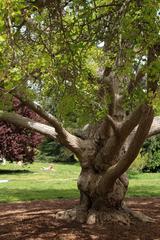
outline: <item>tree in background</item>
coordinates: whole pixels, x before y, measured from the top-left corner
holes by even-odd
[[[32,131],[6,122],[0,121],[0,156],[12,162],[15,161],[24,161],[22,162],[32,163],[34,159],[35,152],[35,148],[42,142],[42,137],[43,136],[38,133]],[[28,117],[35,120],[39,120],[40,119],[37,115],[37,114],[32,111],[27,107],[22,104],[21,103],[18,99],[14,98],[13,101],[13,111],[25,117]]]
[[[53,139],[46,138],[38,148],[38,151],[36,155],[36,159],[39,161],[52,162],[57,162],[72,163],[76,163],[77,161],[75,157],[71,151],[70,151],[61,144],[57,143],[58,142],[51,140]]]
[[[142,170],[145,172],[160,172],[160,136],[158,135],[150,139],[148,139],[146,140],[141,151],[141,155],[144,156],[146,155],[146,161],[144,166]]]
[[[160,172],[160,136],[158,135],[151,138],[147,139],[146,139],[136,159],[132,164],[130,167],[130,171],[133,172]]]
[[[160,100],[159,87],[160,39],[159,28],[160,24],[159,9],[159,1],[141,0],[134,1],[128,0],[115,0],[109,1],[98,0],[82,1],[76,0],[20,1],[1,1],[0,27],[2,31],[0,42],[1,80],[5,84],[1,95],[10,96],[15,96],[47,122],[45,124],[9,111],[1,103],[0,119],[40,133],[58,141],[74,153],[80,161],[81,171],[78,181],[78,187],[80,191],[80,206],[74,209],[59,213],[56,217],[90,223],[110,221],[129,223],[132,213],[124,207],[124,199],[128,186],[127,170],[136,158],[146,138],[150,137],[160,132],[159,104]],[[76,125],[80,127],[87,124],[83,130],[76,134],[71,132],[74,126],[70,120],[74,112],[74,124],[76,119]],[[55,107],[54,116],[48,113],[50,102]],[[140,215],[142,220],[146,221],[150,219]]]

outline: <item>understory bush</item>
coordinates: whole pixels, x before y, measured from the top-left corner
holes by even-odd
[[[54,141],[49,139],[45,139],[37,151],[36,158],[37,161],[46,162],[50,162],[48,163],[55,162],[60,162],[73,163],[77,162],[77,161],[74,155],[67,149],[60,144]]]
[[[151,139],[147,139],[144,143],[144,144],[139,154],[136,159],[132,164],[129,170],[133,172],[160,172],[160,136],[155,136],[157,137],[152,137]]]
[[[21,161],[24,163],[32,163],[34,160],[35,155],[35,151],[39,144],[43,141],[44,137],[38,133],[37,133],[25,128],[16,126],[14,124],[8,123],[4,121],[0,121],[0,157],[1,161],[5,159],[11,162],[16,162]],[[41,121],[40,117],[34,112],[27,107],[16,98],[13,98],[11,108],[15,113],[20,114],[25,117],[32,119],[36,121]]]
[[[144,144],[139,154],[136,159],[132,164],[129,170],[129,171],[136,172],[159,172],[160,170],[160,136],[157,136],[150,139],[147,139]],[[77,161],[72,153],[60,144],[54,141],[49,139],[45,139],[38,149],[36,157],[37,160],[43,162],[64,162],[68,163],[73,162],[73,163]]]
[[[148,156],[148,157],[145,165],[143,169],[143,172],[160,172],[160,135],[151,138],[146,140],[141,151],[141,154],[142,156],[146,154],[147,152]]]

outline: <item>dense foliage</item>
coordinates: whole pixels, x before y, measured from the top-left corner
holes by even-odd
[[[154,137],[151,139],[146,140],[144,144],[141,152],[142,156],[146,155],[147,153],[147,158],[144,166],[143,171],[150,172],[160,172],[160,136],[156,136],[158,137]]]
[[[0,121],[0,156],[10,161],[15,161],[32,162],[34,159],[35,152],[35,148],[40,144],[42,140],[42,136],[40,134],[30,131],[30,130],[15,126],[15,125]],[[38,120],[39,118],[37,115],[26,107],[21,104],[20,101],[15,98],[13,100],[13,110],[17,113],[35,120]]]
[[[130,171],[133,172],[160,172],[160,136],[158,135],[151,138],[152,139],[147,139],[144,143],[142,148],[136,159],[132,164],[130,167]]]
[[[159,70],[159,57],[148,66],[147,59],[148,50],[159,42],[159,27],[160,23],[159,12],[159,1],[141,0],[134,1],[110,0],[83,1],[79,0],[69,1],[64,0],[60,1],[45,1],[36,0],[34,1],[0,0],[0,29],[2,33],[0,39],[0,55],[5,57],[0,59],[1,73],[1,78],[7,91],[12,89],[17,86],[21,91],[45,105],[47,109],[51,102],[54,104],[55,113],[59,119],[65,120],[65,124],[69,125],[73,120],[70,116],[74,113],[74,123],[76,118],[77,124],[82,125],[92,120],[92,122],[102,118],[108,110],[108,105],[111,99],[109,95],[104,94],[102,89],[103,81],[102,77],[104,69],[109,72],[111,68],[121,87],[121,92],[125,97],[123,103],[127,111],[131,109],[138,103],[151,96],[146,96],[146,90],[145,77],[148,73],[153,79],[157,78]],[[140,76],[143,80],[137,84],[135,78],[140,69],[141,71]],[[157,95],[154,105],[158,110],[159,95]],[[127,91],[135,84],[134,91]],[[32,84],[32,92],[30,87]]]
[[[49,139],[45,139],[40,145],[37,151],[36,158],[36,160],[43,162],[59,162],[72,163],[76,163],[77,161],[74,155],[62,145],[54,141]]]

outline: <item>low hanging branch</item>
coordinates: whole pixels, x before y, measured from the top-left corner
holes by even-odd
[[[62,126],[54,116],[42,109],[42,107],[38,104],[24,97],[24,94],[19,94],[15,89],[12,91],[12,95],[18,98],[21,102],[32,110],[49,123],[52,126],[50,126],[36,122],[33,121],[33,120],[22,117],[20,115],[12,113],[9,113],[1,111],[0,118],[2,120],[22,126],[22,127],[31,129],[41,133],[52,138],[54,138],[73,152],[79,157],[80,155],[81,149],[80,145],[82,140],[74,135],[70,133],[65,129]]]
[[[19,99],[24,105],[28,107],[36,113],[43,119],[47,121],[54,129],[57,135],[56,138],[61,144],[65,146],[73,152],[79,157],[81,153],[81,144],[82,140],[78,137],[72,134],[66,130],[58,120],[58,119],[51,114],[44,110],[41,105],[37,104],[37,103],[32,101],[28,98],[26,97],[24,93],[20,92],[17,91],[17,88],[14,88],[8,93],[15,97]],[[3,91],[3,89],[0,90]]]
[[[45,120],[52,126],[53,126],[58,134],[63,134],[64,129],[57,119],[52,115],[44,110],[40,105],[35,102],[32,101],[26,97],[24,97],[24,94],[20,94],[15,91],[13,91],[12,94],[13,95],[19,99],[23,104],[27,106],[35,112]]]
[[[0,120],[3,121],[11,123],[23,128],[27,128],[34,131],[41,133],[41,134],[51,138],[53,139],[57,139],[57,134],[54,128],[45,124],[40,123],[26,117],[24,117],[18,114],[10,112],[0,111]]]

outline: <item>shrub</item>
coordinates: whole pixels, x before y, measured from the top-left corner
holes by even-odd
[[[143,169],[143,172],[156,172],[160,171],[160,136],[157,136],[150,139],[146,140],[141,151],[142,156],[143,155],[147,153],[148,154],[148,158],[146,163]]]
[[[143,172],[160,172],[160,151],[156,151],[158,152],[154,152],[153,154],[148,154],[148,159],[145,166],[144,165]]]
[[[45,139],[41,145],[40,146],[36,156],[37,161],[54,162],[60,162],[73,163],[77,162],[77,161],[72,153],[67,149],[60,144],[50,139]]]
[[[30,130],[15,126],[15,125],[0,121],[0,157],[4,158],[12,162],[14,161],[33,162],[35,153],[35,149],[42,141],[43,136],[38,133],[34,132]],[[22,104],[18,99],[14,98],[13,101],[13,105],[12,107],[15,112],[35,120],[39,120],[39,116],[33,112],[27,107]]]

